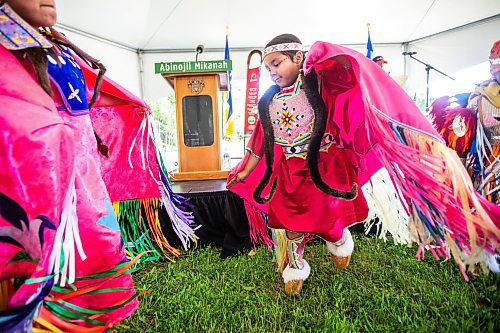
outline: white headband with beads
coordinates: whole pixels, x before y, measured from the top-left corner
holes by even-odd
[[[290,51],[294,51],[294,50],[298,51],[302,51],[302,44],[293,42],[294,43],[285,43],[273,45],[270,46],[265,48],[262,56],[263,58],[269,54],[276,52]]]

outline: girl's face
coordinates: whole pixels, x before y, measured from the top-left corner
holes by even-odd
[[[17,14],[21,16],[25,21],[35,28],[42,27],[50,27],[55,25],[57,17],[56,9],[55,0],[7,0],[7,2]]]
[[[280,52],[275,52],[268,55],[263,59],[264,64],[266,68],[270,73],[272,81],[281,88],[283,88],[292,85],[296,80],[300,72],[300,69],[303,57],[303,53],[299,50],[292,59],[288,56]]]

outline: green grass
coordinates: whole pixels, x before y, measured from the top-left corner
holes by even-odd
[[[500,299],[499,295],[500,275],[491,274],[478,278],[472,277],[469,284],[463,279],[454,262],[438,262],[428,253],[425,261],[419,263],[415,259],[416,249],[381,241],[375,238],[355,235],[356,248],[350,265],[346,270],[338,271],[331,264],[327,250],[323,244],[307,245],[305,256],[311,266],[312,272],[299,297],[293,298],[284,295],[281,277],[276,273],[271,253],[261,246],[254,256],[247,255],[221,260],[217,249],[209,248],[196,250],[174,264],[164,263],[149,264],[133,276],[136,286],[139,290],[150,289],[151,293],[141,297],[139,310],[130,318],[122,322],[123,327],[117,327],[118,332],[372,332],[495,332],[500,326]]]

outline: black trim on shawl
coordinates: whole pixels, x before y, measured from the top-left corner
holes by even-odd
[[[309,103],[313,109],[314,113],[314,121],[309,148],[306,159],[310,174],[313,181],[317,188],[323,192],[339,199],[351,201],[357,197],[358,191],[358,186],[355,182],[348,192],[332,188],[324,182],[319,172],[318,163],[319,152],[322,140],[326,127],[327,117],[327,113],[325,104],[319,93],[317,78],[315,71],[313,70],[303,79],[303,88]],[[273,84],[266,92],[259,101],[258,107],[260,120],[264,131],[264,151],[266,158],[266,170],[264,175],[254,192],[253,197],[256,202],[260,204],[268,202],[272,197],[276,190],[277,180],[274,178],[270,193],[267,197],[261,198],[262,192],[269,182],[272,174],[272,168],[274,160],[274,133],[271,122],[269,111],[269,106],[273,98],[280,90],[279,86]]]
[[[327,194],[343,200],[354,200],[357,196],[357,184],[354,183],[349,192],[338,190],[330,187],[324,182],[319,172],[318,163],[319,152],[326,126],[327,120],[327,112],[325,104],[319,92],[316,72],[313,69],[309,74],[304,77],[303,84],[303,88],[306,94],[307,99],[314,111],[314,118],[313,129],[311,135],[311,139],[306,159],[310,174],[313,181],[317,188]]]

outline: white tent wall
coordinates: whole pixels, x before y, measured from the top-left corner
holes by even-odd
[[[489,55],[493,42],[500,38],[500,19],[489,21],[442,33],[435,36],[418,40],[408,45],[407,51],[412,52],[418,52],[413,56],[420,60],[453,77],[456,73],[465,69],[488,61]],[[412,93],[416,91],[425,92],[425,87],[426,75],[425,66],[406,56],[406,72],[408,76],[408,86]],[[461,89],[456,86],[460,82],[453,81],[445,77],[433,70],[430,70],[430,97],[440,97],[433,94],[433,85],[445,83],[450,88],[448,93],[452,94],[454,89]],[[470,81],[469,91],[473,90],[475,84],[483,80],[488,79],[490,75],[486,65],[485,70],[480,77],[467,76]]]
[[[141,96],[140,73],[139,63],[137,53],[134,51],[119,47],[109,43],[98,40],[92,37],[88,37],[81,33],[77,33],[67,30],[62,27],[56,27],[63,33],[76,45],[90,55],[98,59],[106,66],[107,70],[106,75],[113,80],[125,88],[138,96]]]

